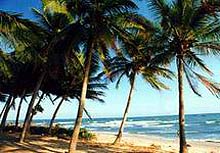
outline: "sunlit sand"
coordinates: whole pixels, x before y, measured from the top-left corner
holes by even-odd
[[[89,152],[93,153],[100,152],[98,153],[117,152],[136,152],[159,153],[178,153],[178,139],[170,140],[163,138],[152,136],[146,136],[131,134],[125,134],[120,144],[112,145],[113,140],[114,141],[115,137],[114,133],[100,132],[96,132],[96,139],[91,141],[80,141],[77,147],[78,152]],[[25,153],[31,152],[44,153],[48,152],[61,153],[68,151],[68,146],[69,140],[60,139],[56,137],[38,136],[31,136],[27,139],[25,143],[18,143],[18,135],[12,134],[7,135],[0,135],[0,152],[14,152],[21,153],[19,152]],[[216,153],[220,152],[220,142],[194,141],[188,141],[189,147],[188,148],[190,153]]]

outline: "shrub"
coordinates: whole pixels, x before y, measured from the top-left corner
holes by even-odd
[[[30,132],[31,134],[40,135],[46,135],[48,130],[48,128],[44,126],[31,126],[30,128]]]
[[[58,123],[52,130],[51,133],[52,136],[56,136],[60,138],[66,139],[70,139],[70,138],[72,135],[73,129],[70,128],[68,129],[65,128],[60,126]],[[31,126],[30,129],[30,134],[41,135],[47,135],[48,133],[48,127],[42,126]],[[85,128],[81,128],[79,134],[79,139],[84,140],[91,140],[96,138],[95,134],[91,133],[90,131]],[[21,132],[22,130],[22,128],[21,127],[17,127],[19,128],[15,130],[15,126],[8,125],[4,128],[4,132],[10,132],[8,133],[15,132]]]
[[[84,128],[81,128],[79,134],[79,139],[81,139],[90,140],[95,138],[95,134],[91,133],[91,132]]]

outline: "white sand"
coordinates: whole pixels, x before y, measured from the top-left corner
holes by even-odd
[[[101,132],[96,132],[96,139],[92,141],[80,141],[77,146],[78,152],[88,153],[86,152],[95,153],[126,153],[130,152],[149,153],[178,153],[178,140],[177,138],[173,140],[163,138],[154,136],[143,135],[131,134],[124,134],[121,143],[116,145],[112,145],[112,143],[116,137],[115,133]],[[63,153],[68,151],[69,141],[67,140],[59,139],[55,137],[37,136],[30,136],[26,141],[26,143],[20,144],[18,141],[18,135],[12,134],[8,135],[0,135],[0,153],[15,153],[13,152],[19,153],[23,152],[28,153],[49,153],[53,152],[58,153]],[[191,141],[193,140],[187,142],[192,147],[188,147],[190,153],[220,153],[220,141],[211,142],[203,141]]]
[[[123,143],[131,145],[140,146],[156,146],[161,147],[162,150],[174,152],[178,152],[179,148],[179,142],[178,138],[171,140],[173,139],[168,139],[160,137],[154,136],[145,135],[133,134],[127,134],[127,133],[123,135],[122,142]],[[189,153],[220,153],[220,141],[216,141],[196,140],[188,140],[187,143],[188,145],[189,143],[190,147],[188,147]],[[113,142],[115,138],[115,133],[105,132],[96,132],[98,131],[94,132],[97,133],[97,141],[100,142],[106,143]]]

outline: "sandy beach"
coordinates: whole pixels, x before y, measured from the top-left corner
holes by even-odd
[[[178,153],[178,139],[172,140],[167,139],[159,137],[142,135],[130,134],[124,134],[124,136],[121,143],[116,145],[111,144],[115,137],[114,133],[102,132],[96,132],[96,139],[91,141],[79,141],[77,148],[78,152],[88,152],[93,153],[100,152],[98,153],[129,152],[137,152],[142,153],[140,152],[151,153]],[[0,152],[5,153],[15,152],[19,153],[21,152],[27,153],[31,152],[44,153],[54,152],[55,153],[63,153],[67,151],[68,147],[68,140],[60,139],[56,137],[38,136],[31,136],[26,142],[22,144],[18,143],[18,135],[11,134],[7,135],[0,135]],[[187,142],[190,145],[189,150],[190,153],[220,153],[220,141],[191,141],[193,140]]]

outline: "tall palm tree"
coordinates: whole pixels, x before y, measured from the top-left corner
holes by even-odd
[[[130,84],[130,89],[128,97],[126,106],[122,120],[117,136],[113,144],[120,142],[122,136],[125,123],[127,119],[128,112],[130,105],[135,83],[135,79],[137,75],[142,75],[145,81],[151,85],[154,88],[158,90],[165,89],[169,88],[160,81],[160,77],[170,78],[173,76],[172,72],[162,66],[161,63],[152,63],[156,57],[160,52],[156,46],[154,46],[156,33],[159,32],[156,27],[143,17],[139,15],[132,15],[134,16],[129,15],[128,24],[127,30],[130,34],[130,38],[129,36],[127,41],[127,39],[121,39],[122,41],[120,45],[123,54],[121,56],[117,56],[112,59],[108,67],[107,76],[110,80],[118,79],[116,86],[118,88],[121,78],[124,76],[128,77]],[[132,21],[135,26],[130,26]]]
[[[55,2],[51,4],[50,1],[42,1],[43,6],[42,7],[43,13],[35,9],[33,9],[34,13],[38,17],[39,21],[40,28],[44,31],[44,35],[42,38],[44,41],[43,46],[37,49],[41,51],[39,53],[38,51],[38,56],[40,55],[42,61],[40,61],[42,71],[38,80],[36,83],[36,87],[33,91],[32,98],[29,104],[29,106],[26,115],[22,133],[20,138],[20,142],[23,142],[27,132],[28,127],[30,127],[31,119],[31,115],[33,108],[35,100],[40,89],[42,84],[45,83],[45,78],[49,75],[54,75],[50,73],[56,73],[60,67],[64,66],[64,62],[63,62],[65,53],[59,52],[67,49],[65,48],[61,49],[61,45],[65,46],[68,48],[70,48],[72,42],[68,41],[68,38],[60,37],[58,37],[59,34],[69,21],[69,20],[66,16],[62,11],[60,13],[60,9],[63,8],[60,1],[52,1]],[[39,65],[39,62],[36,64]]]
[[[16,53],[17,58],[24,59],[25,55],[24,49],[25,50],[33,51],[29,54],[30,56],[33,52],[35,56],[31,56],[33,60],[34,58],[40,60],[39,56],[34,53],[36,53],[36,49],[38,49],[44,46],[44,40],[46,40],[42,37],[45,36],[46,31],[33,22],[23,18],[19,14],[11,13],[0,11],[0,16],[1,20],[0,24],[1,34],[8,40],[13,44],[13,50],[17,52]],[[36,94],[38,91],[45,75],[45,73],[43,72],[36,83],[36,85],[32,95],[32,98],[29,105],[25,119],[23,131],[21,135],[21,143],[23,140],[25,135],[26,127],[28,126],[28,122],[30,118],[30,113],[33,106],[34,101],[36,98]],[[27,61],[22,61],[25,62]]]
[[[167,46],[162,56],[158,60],[165,58],[170,61],[176,58],[176,62],[178,73],[178,80],[179,102],[179,123],[180,145],[180,153],[187,153],[187,145],[185,135],[185,119],[184,115],[183,78],[185,74],[187,80],[191,88],[195,94],[201,96],[196,87],[195,81],[198,80],[214,95],[219,96],[220,89],[219,84],[215,83],[211,81],[206,77],[200,74],[193,69],[195,66],[199,68],[208,74],[212,74],[210,70],[206,66],[201,58],[202,55],[208,55],[213,54],[215,55],[220,53],[219,32],[220,29],[219,24],[219,19],[217,11],[219,11],[219,2],[215,0],[208,0],[204,1],[196,0],[192,1],[186,0],[173,0],[170,2],[163,0],[148,0],[148,3],[152,11],[160,20],[161,26],[167,37],[164,45]]]
[[[91,62],[92,57],[95,53],[100,55],[100,59],[103,60],[108,56],[107,48],[111,47],[112,44],[114,44],[115,39],[113,31],[114,31],[114,17],[120,14],[127,12],[132,9],[136,8],[136,4],[129,0],[109,0],[105,1],[83,0],[74,0],[67,4],[67,6],[70,11],[80,22],[83,28],[86,32],[85,46],[85,50],[86,58],[84,72],[83,83],[78,112],[74,127],[69,149],[70,153],[74,152],[76,150],[76,146],[79,132],[82,121],[83,109],[85,105],[87,88],[89,77]]]

